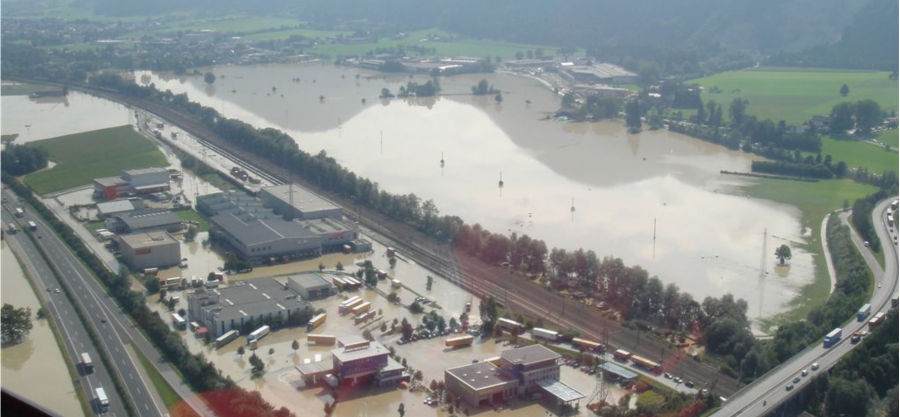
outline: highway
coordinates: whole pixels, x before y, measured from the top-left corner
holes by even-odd
[[[766,414],[798,392],[818,373],[826,372],[857,345],[850,342],[850,335],[857,331],[866,330],[868,319],[878,312],[888,311],[891,307],[891,298],[896,293],[898,285],[898,267],[897,246],[894,245],[895,229],[888,227],[885,214],[892,199],[878,204],[871,215],[884,251],[886,264],[884,270],[855,231],[851,227],[851,237],[875,277],[875,286],[871,300],[872,310],[869,316],[863,321],[858,321],[855,317],[843,325],[843,337],[837,344],[827,349],[820,343],[806,349],[746,387],[731,398],[714,414],[715,417],[738,416],[758,416]],[[840,213],[841,223],[846,225],[849,212]],[[820,366],[815,372],[811,368],[815,362]],[[801,374],[804,369],[810,374],[804,378]],[[798,383],[791,382],[797,377],[801,378]],[[791,389],[786,388],[790,384],[795,386]]]
[[[113,359],[117,371],[124,382],[140,416],[161,416],[167,414],[165,406],[160,402],[153,386],[138,373],[136,361],[127,354],[124,344],[129,343],[145,355],[177,393],[201,416],[216,416],[202,400],[191,390],[132,322],[86,268],[51,229],[40,218],[26,209],[25,217],[18,220],[23,224],[33,220],[38,226],[39,243],[60,273],[65,277],[84,310],[89,313],[92,324],[101,338],[105,349]],[[16,195],[10,190],[4,190],[3,195],[11,203],[16,201]],[[30,259],[41,256],[37,252],[26,253]]]
[[[75,308],[64,292],[56,293],[56,289],[61,285],[47,263],[38,253],[33,243],[20,227],[20,231],[15,234],[5,233],[5,241],[22,261],[26,270],[35,282],[35,286],[46,291],[41,291],[36,295],[45,301],[49,314],[56,324],[64,344],[63,349],[70,358],[80,376],[80,383],[76,385],[81,389],[85,399],[89,401],[90,409],[100,416],[101,412],[95,400],[95,389],[103,388],[110,402],[110,406],[105,415],[123,417],[127,415],[121,398],[116,390],[109,370],[100,359],[100,354],[90,339],[84,324],[75,312]],[[94,373],[86,373],[80,363],[83,352],[89,353],[94,366]],[[5,206],[2,216],[4,228],[15,221],[9,207]]]
[[[60,243],[54,234],[26,208],[24,217],[15,219],[20,226],[19,247],[23,249],[21,254],[31,265],[41,265],[45,268],[37,275],[44,279],[51,277],[55,278],[45,259],[29,239],[25,238],[24,231],[28,221],[34,221],[38,226],[33,234],[39,237],[38,243],[48,256],[52,265],[66,280],[65,284],[76,298],[75,300],[88,317],[89,324],[100,339],[101,346],[113,363],[112,372],[116,372],[127,389],[129,397],[138,416],[160,416],[164,414],[165,407],[157,403],[158,396],[152,386],[138,370],[137,361],[129,355],[127,346],[128,336],[122,337],[123,332],[113,321],[108,311],[102,308],[98,294],[108,298],[104,292],[98,293],[87,284],[85,278],[94,281],[89,275],[85,275],[76,270],[71,259],[72,255],[66,250],[67,257],[59,252],[60,246],[53,246],[54,242]],[[12,212],[17,198],[11,190],[3,190],[3,196],[7,198],[6,211]],[[108,396],[117,392],[111,381],[103,386]],[[74,312],[66,319],[80,322]],[[100,355],[91,356],[95,364],[100,362]],[[123,406],[120,399],[112,405]],[[120,416],[127,415],[122,408]],[[53,285],[55,297],[55,290],[60,285]],[[66,298],[61,292],[60,298]]]

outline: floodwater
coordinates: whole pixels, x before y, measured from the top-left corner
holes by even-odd
[[[741,196],[741,187],[751,180],[721,175],[720,170],[749,171],[753,157],[664,130],[629,135],[619,122],[567,123],[542,120],[559,107],[559,97],[532,79],[505,74],[456,76],[439,80],[446,95],[438,98],[378,100],[382,87],[394,92],[409,80],[406,75],[385,76],[361,70],[324,64],[231,67],[214,68],[219,77],[214,86],[206,86],[200,77],[174,78],[166,74],[139,72],[136,78],[164,90],[188,94],[191,99],[259,127],[275,127],[291,133],[301,148],[313,154],[323,150],[357,174],[377,181],[383,189],[396,193],[414,193],[424,200],[433,199],[442,213],[453,214],[497,232],[526,234],[546,241],[549,247],[593,249],[600,257],[612,255],[643,268],[700,299],[730,293],[748,300],[752,317],[763,317],[782,311],[814,275],[812,255],[794,245],[791,267],[775,273],[774,247],[783,242],[770,237],[763,255],[763,232],[800,242],[804,237],[797,208]],[[491,98],[466,95],[482,77],[505,93],[502,105]],[[764,254],[767,275],[760,281],[759,268]]]
[[[64,416],[84,416],[75,391],[75,388],[62,356],[62,352],[55,339],[47,321],[34,319],[32,330],[22,343],[3,348],[0,357],[2,364],[2,386],[39,404],[54,412]],[[34,315],[40,307],[40,303],[9,246],[4,241],[0,246],[2,258],[2,302],[12,304],[17,308],[29,307]]]
[[[27,96],[2,96],[2,134],[20,134],[14,143],[18,144],[65,135],[130,124],[134,124],[132,113],[123,105],[78,92],[70,92],[67,97],[34,99]]]

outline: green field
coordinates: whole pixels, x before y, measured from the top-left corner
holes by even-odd
[[[823,303],[829,295],[830,283],[821,242],[820,229],[822,221],[827,213],[842,208],[845,200],[852,204],[854,200],[863,197],[876,191],[876,187],[856,183],[849,180],[832,180],[813,182],[771,179],[757,179],[755,183],[740,190],[751,196],[797,207],[801,212],[801,227],[811,229],[811,235],[801,248],[815,255],[815,280],[800,291],[802,295],[791,301],[789,310],[782,314],[760,320],[761,327],[765,330],[774,325],[804,319],[813,308]]]
[[[278,40],[284,40],[289,38],[292,36],[301,36],[307,38],[323,38],[336,37],[340,35],[349,36],[353,34],[353,32],[347,31],[341,31],[321,30],[297,28],[281,30],[267,32],[250,34],[242,38],[255,41]]]
[[[19,83],[14,84],[3,84],[0,88],[0,95],[5,96],[25,95],[29,95],[33,93],[47,88],[46,86],[37,84]]]
[[[117,127],[69,135],[33,142],[26,145],[43,147],[49,152],[51,160],[58,164],[52,168],[26,176],[25,182],[39,194],[44,194],[90,184],[94,178],[119,175],[124,169],[129,169],[168,165],[164,156],[153,143],[126,125]]]
[[[876,140],[880,143],[886,144],[890,146],[896,151],[900,146],[900,140],[898,140],[898,129],[891,129],[884,131],[877,136]]]
[[[200,226],[200,232],[204,232],[209,230],[209,224],[207,220],[197,212],[193,210],[179,210],[174,212],[177,216],[183,220],[195,221],[199,222]]]
[[[843,101],[854,101],[869,99],[879,102],[886,111],[897,110],[898,82],[894,80],[889,80],[887,72],[826,71],[813,69],[788,70],[781,68],[758,68],[754,69],[723,73],[689,81],[698,83],[706,89],[703,95],[704,102],[711,99],[723,105],[727,112],[727,106],[734,98],[741,97],[749,101],[748,113],[763,119],[784,120],[789,124],[800,125],[807,121],[814,115],[828,115],[834,105]],[[842,97],[838,90],[846,83],[851,91],[847,97]],[[718,87],[723,93],[708,93],[712,87]]]
[[[125,38],[137,38],[150,34],[160,34],[184,31],[212,30],[232,34],[239,34],[271,30],[278,30],[284,28],[294,28],[306,22],[295,19],[252,16],[228,16],[206,19],[190,19],[170,24],[156,30],[141,31],[128,34]]]
[[[488,40],[458,39],[447,41],[421,41],[431,34],[450,39],[454,36],[439,29],[410,32],[406,38],[396,40],[385,38],[375,43],[357,44],[328,44],[316,45],[314,52],[335,57],[342,55],[362,55],[379,48],[391,48],[399,45],[408,46],[417,46],[427,48],[434,48],[438,56],[466,56],[482,58],[499,56],[505,60],[515,59],[516,51],[526,54],[528,50],[535,50],[541,47],[547,55],[554,55],[557,48],[548,46],[539,46]]]
[[[881,173],[888,170],[897,171],[900,160],[900,155],[895,151],[887,151],[882,147],[873,144],[855,140],[840,139],[829,136],[822,136],[822,156],[831,154],[834,161],[844,161],[850,167],[866,167],[870,172],[877,173]],[[894,130],[894,141],[897,140],[896,130]]]

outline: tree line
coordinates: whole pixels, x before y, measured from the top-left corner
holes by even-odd
[[[46,149],[41,147],[10,144],[0,154],[0,163],[5,171],[15,176],[25,175],[47,167],[49,160],[49,154]]]
[[[2,174],[2,182],[6,184],[28,203],[50,226],[107,288],[109,293],[126,313],[135,321],[168,361],[178,368],[185,380],[192,389],[208,400],[208,405],[218,414],[224,416],[236,415],[236,410],[240,410],[238,414],[243,416],[264,417],[289,417],[294,415],[289,410],[283,407],[276,409],[265,401],[258,392],[252,392],[239,387],[228,377],[223,376],[203,354],[195,354],[190,352],[179,335],[158,314],[147,307],[144,296],[130,288],[130,282],[123,270],[118,273],[111,272],[103,263],[80,239],[68,225],[60,221],[33,193],[28,187],[20,183],[4,170]]]

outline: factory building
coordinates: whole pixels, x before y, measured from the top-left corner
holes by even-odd
[[[212,236],[226,241],[245,259],[254,263],[262,263],[315,257],[325,253],[338,251],[358,238],[358,233],[337,219],[329,217],[318,217],[319,211],[314,212],[315,219],[304,220],[298,219],[288,219],[265,206],[263,200],[254,198],[238,192],[227,192],[198,197],[198,211],[210,217]]]
[[[120,213],[112,216],[105,221],[106,229],[116,233],[134,233],[139,232],[162,231],[175,232],[179,230],[183,227],[181,218],[169,210],[154,208],[145,208],[147,209],[134,210]]]
[[[296,219],[307,220],[330,218],[338,220],[342,219],[342,211],[340,207],[302,187],[295,185],[281,185],[263,188],[259,194],[264,206],[272,209],[275,213],[283,216],[288,220]]]
[[[395,385],[401,382],[410,380],[410,375],[402,364],[391,358],[389,350],[379,342],[369,341],[359,336],[349,336],[338,339],[338,348],[331,351],[331,358],[322,359],[318,354],[314,360],[306,359],[303,364],[294,366],[300,373],[303,380],[308,384],[315,384],[319,381],[334,377],[336,383],[346,383],[356,387],[365,381],[372,381],[376,385],[380,387]]]
[[[336,293],[336,287],[330,282],[317,273],[311,272],[292,275],[288,276],[287,286],[307,300],[313,300],[326,298]]]
[[[121,214],[136,210],[143,209],[144,207],[144,203],[142,199],[136,197],[123,200],[112,201],[99,203],[97,204],[98,216],[100,218],[107,218],[114,215]]]
[[[504,351],[499,359],[499,366],[490,361],[485,361],[445,370],[445,384],[449,390],[473,407],[502,403],[518,396],[526,396],[540,392],[547,393],[559,403],[569,404],[585,396],[560,381],[560,355],[541,345],[533,345]]]
[[[168,233],[164,231],[157,231],[153,232],[142,232],[117,236],[124,263],[134,270],[142,270],[148,268],[163,268],[178,265],[181,259],[180,244]]]
[[[137,169],[123,171],[122,175],[115,177],[94,178],[94,195],[101,198],[109,200],[128,195],[135,194],[146,194],[169,190],[170,186],[169,182],[170,174],[167,169],[159,167],[153,167],[149,168]]]
[[[233,329],[240,331],[253,327],[249,332],[263,324],[281,322],[291,324],[303,324],[308,320],[311,306],[296,293],[273,278],[263,278],[232,286],[212,289],[202,288],[188,293],[189,315],[191,321],[195,321],[208,328],[214,337],[218,337]]]

